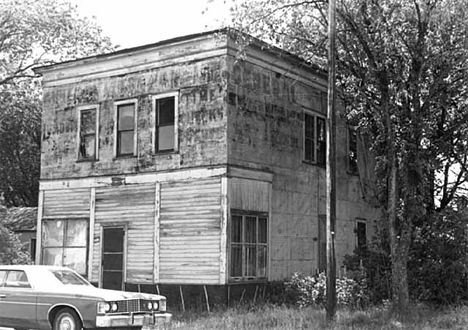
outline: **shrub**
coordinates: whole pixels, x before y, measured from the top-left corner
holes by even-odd
[[[323,307],[326,302],[326,291],[327,287],[326,276],[323,272],[316,276],[304,276],[299,273],[294,273],[290,280],[285,283],[286,294],[291,297],[293,297],[292,302],[301,308],[310,306]],[[337,279],[336,283],[337,301],[338,306],[345,307],[362,307],[368,303],[368,297],[366,291],[366,286],[365,279],[360,282],[354,279],[344,277]]]

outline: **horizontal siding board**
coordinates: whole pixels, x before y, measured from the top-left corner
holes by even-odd
[[[161,283],[198,284],[217,284],[219,280],[220,226],[221,214],[221,191],[220,178],[211,178],[206,180],[161,183],[160,224],[160,251],[159,258],[160,266],[159,277]]]
[[[89,217],[90,207],[90,197],[91,191],[89,187],[84,189],[51,190],[44,191],[43,213],[43,217],[53,217],[55,216],[60,217],[68,215],[72,217]]]

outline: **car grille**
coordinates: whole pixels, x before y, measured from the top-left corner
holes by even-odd
[[[138,299],[134,299],[132,300],[127,300],[117,301],[118,307],[116,313],[128,313],[139,312],[144,311],[145,312],[149,311],[144,307],[145,300]]]

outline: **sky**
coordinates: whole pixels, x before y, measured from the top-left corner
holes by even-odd
[[[228,15],[228,9],[223,0],[214,0],[208,4],[208,0],[70,0],[78,6],[78,12],[87,17],[95,16],[98,24],[102,27],[104,35],[108,36],[114,44],[120,45],[120,49],[144,45],[172,38],[219,28]]]

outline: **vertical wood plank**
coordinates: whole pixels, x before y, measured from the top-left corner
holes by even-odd
[[[89,234],[88,261],[88,275],[87,273],[88,279],[89,279],[93,280],[92,277],[93,255],[94,257],[94,237],[95,215],[95,188],[91,188],[90,195],[90,210],[89,219],[90,217],[89,224]]]
[[[268,210],[268,215],[267,226],[268,236],[267,240],[268,244],[268,253],[267,260],[268,264],[267,269],[267,277],[269,281],[271,280],[272,260],[272,249],[273,251],[272,244],[272,225],[274,218],[272,211],[273,192],[272,183],[268,184],[268,199],[269,203]]]
[[[99,254],[99,273],[98,271],[99,276],[98,287],[101,288],[102,288],[102,262],[103,244],[103,228],[104,227],[100,226],[100,233],[99,238],[100,236]]]
[[[44,192],[45,191],[41,190],[39,191],[38,204],[37,222],[36,229],[36,249],[35,264],[41,264],[41,260],[42,240],[42,222],[43,208],[44,196]]]
[[[224,284],[227,283],[227,264],[228,260],[227,255],[227,233],[228,211],[229,207],[228,202],[228,177],[221,177],[221,209],[220,240],[220,284]]]
[[[159,274],[160,264],[159,260],[160,238],[159,240],[160,232],[160,196],[161,186],[160,182],[156,182],[155,193],[155,213],[154,211],[155,216],[154,221],[154,265],[153,263],[154,269],[153,278],[155,283],[159,283]]]

